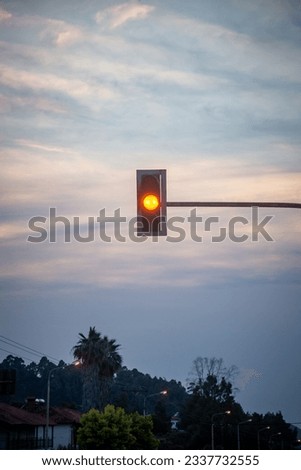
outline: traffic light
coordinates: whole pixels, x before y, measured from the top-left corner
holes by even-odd
[[[137,170],[137,235],[158,236],[167,236],[166,221],[166,170]]]
[[[16,370],[14,369],[1,369],[0,372],[0,395],[14,395],[15,393],[16,381]]]

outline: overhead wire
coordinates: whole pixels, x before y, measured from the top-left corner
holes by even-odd
[[[29,354],[34,355],[40,357],[47,357],[47,358],[59,363],[61,361],[60,360],[56,358],[41,352],[16,341],[6,337],[7,336],[0,335],[0,341],[10,346],[11,347],[19,349]]]
[[[15,353],[6,349],[0,347],[0,350],[12,355],[15,356]],[[23,355],[22,359],[25,359],[29,361],[32,361],[32,358],[29,358]]]

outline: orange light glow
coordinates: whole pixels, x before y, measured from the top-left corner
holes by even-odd
[[[145,209],[149,211],[153,211],[157,209],[159,206],[159,199],[156,195],[150,194],[149,194],[144,197],[142,202]]]

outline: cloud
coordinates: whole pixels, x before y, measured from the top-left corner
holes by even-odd
[[[195,243],[188,239],[178,244],[167,243],[164,239],[157,243],[147,240],[141,243],[129,242],[127,224],[122,225],[121,232],[127,239],[125,243],[118,242],[112,237],[112,242],[105,242],[99,238],[99,223],[95,223],[95,242],[81,243],[74,240],[72,218],[68,216],[71,223],[71,243],[65,243],[63,231],[64,226],[62,222],[56,222],[56,243],[49,243],[49,239],[42,243],[32,243],[26,242],[28,235],[34,236],[38,235],[26,227],[25,221],[4,224],[2,245],[3,249],[0,277],[4,280],[14,279],[42,285],[75,285],[93,288],[107,288],[124,287],[133,288],[144,286],[149,288],[166,287],[173,288],[177,287],[190,288],[198,286],[210,286],[277,282],[280,278],[282,285],[293,267],[285,242],[267,246],[267,243],[247,244],[241,245],[225,242],[221,244]],[[80,233],[84,238],[87,234],[87,226],[81,224]],[[38,224],[49,232],[49,216],[45,223]],[[108,222],[106,229],[106,236],[114,236]],[[65,212],[57,211],[57,215],[66,216]],[[83,216],[80,220],[86,222],[87,218]],[[297,279],[298,272],[294,274]]]
[[[2,170],[1,174],[3,191],[2,198],[2,204],[21,208],[27,212],[30,207],[32,212],[38,210],[42,205],[46,209],[60,202],[66,212],[72,207],[75,212],[80,212],[89,199],[93,206],[93,198],[95,198],[95,191],[99,192],[99,180],[102,179],[102,188],[108,190],[112,180],[108,166],[100,162],[94,162],[79,154],[71,148],[65,147],[58,147],[40,142],[21,139],[16,141],[16,148],[2,148],[1,154]],[[103,202],[108,203],[109,195]]]
[[[0,22],[5,22],[11,19],[12,18],[12,14],[9,12],[0,7]]]
[[[128,164],[125,168],[118,163],[118,155],[112,155],[111,160],[104,158],[94,158],[89,145],[85,151],[73,147],[72,142],[63,145],[47,138],[40,140],[16,138],[13,146],[3,148],[0,155],[2,160],[1,169],[3,195],[10,199],[10,204],[21,204],[24,208],[30,203],[37,207],[41,201],[49,206],[52,202],[61,200],[65,210],[79,210],[89,203],[94,208],[109,207],[113,209],[121,207],[134,216],[135,210],[135,166],[139,162],[134,160],[129,168]],[[191,157],[188,165],[178,160],[167,165],[168,189],[168,200],[233,201],[256,201],[301,202],[301,173],[297,171],[290,171],[269,163],[264,152],[259,157],[264,163],[252,162],[252,155],[245,154],[245,158],[238,164],[235,155],[227,157],[206,155]],[[290,148],[275,147],[272,151],[276,161],[282,153],[289,154]],[[149,155],[154,165],[166,160],[163,151],[155,162],[151,153]],[[126,162],[130,160],[131,154],[127,151],[122,154]],[[170,213],[174,216],[174,210],[170,209]],[[101,181],[101,199],[99,194]],[[81,198],[84,190],[85,198]],[[40,193],[40,199],[35,195]]]
[[[110,100],[116,98],[116,93],[110,87],[102,85],[91,80],[84,81],[77,78],[64,77],[60,75],[52,73],[35,72],[31,72],[24,69],[18,69],[8,66],[3,66],[0,73],[0,83],[5,86],[16,90],[29,89],[38,92],[40,91],[61,93],[74,99],[84,105],[93,108],[98,107],[97,101]]]
[[[84,39],[84,32],[78,27],[61,20],[47,19],[46,21],[42,19],[40,23],[45,25],[40,35],[41,39],[51,38],[54,44],[59,47],[65,47],[70,46]]]
[[[157,21],[164,33],[164,40],[171,46],[174,41],[180,50],[184,47],[204,59],[204,66],[213,72],[221,73],[226,77],[229,73],[233,81],[240,82],[242,75],[251,75],[257,79],[286,81],[300,84],[299,55],[299,47],[293,43],[289,43],[282,38],[274,36],[264,41],[256,36],[238,31],[233,28],[218,24],[210,23],[197,18],[191,18],[172,14],[160,17]],[[239,72],[239,76],[234,76],[232,72]]]
[[[10,25],[21,30],[25,28],[27,29],[32,28],[39,28],[40,30],[39,36],[42,40],[50,38],[54,45],[61,47],[73,45],[83,39],[83,32],[79,27],[62,20],[47,18],[37,15],[14,15],[0,8],[0,22],[8,22],[10,19]]]
[[[286,202],[301,202],[301,172],[284,170],[269,162],[268,156],[263,151],[257,162],[248,152],[244,152],[244,159],[238,164],[234,154],[224,158],[203,155],[201,160],[198,156],[191,160],[189,166],[178,163],[172,166],[169,172],[169,200],[213,200],[217,201],[244,200]],[[274,158],[282,154],[283,148],[274,146],[273,151]],[[270,148],[267,153],[271,152]],[[288,149],[284,152],[288,153]]]
[[[172,85],[184,89],[188,92],[200,92],[206,90],[214,90],[225,85],[229,82],[222,78],[200,72],[197,73],[189,70],[184,70],[175,66],[171,67],[159,62],[143,66],[139,59],[132,64],[127,62],[123,56],[117,61],[110,60],[101,55],[96,62],[93,56],[89,57],[85,57],[79,52],[77,56],[72,57],[68,56],[65,58],[64,62],[71,70],[75,70],[77,73],[85,71],[87,74],[96,75],[107,81],[113,81],[121,87],[128,86],[137,92],[145,87],[150,87],[155,99],[154,87],[161,85]],[[140,46],[139,51],[142,57],[147,51],[147,46]],[[130,52],[132,46],[123,44],[125,55]]]
[[[47,98],[31,96],[5,96],[4,94],[0,94],[0,113],[5,114],[10,113],[18,109],[25,110],[29,109],[31,110],[35,109],[36,111],[48,113],[64,114],[67,112],[64,106],[58,100],[54,100]]]
[[[135,1],[133,2],[129,2],[116,6],[108,8],[103,11],[99,11],[96,15],[96,22],[102,25],[108,23],[112,29],[117,28],[129,21],[134,21],[141,20],[147,17],[154,9],[154,7],[149,5],[144,5]]]
[[[20,240],[20,238],[25,238],[27,234],[27,229],[23,224],[22,220],[16,220],[13,222],[7,222],[1,223],[0,228],[0,237],[3,244],[4,240],[7,245],[8,246],[12,244],[14,245],[15,243],[15,239],[18,239],[18,244]]]

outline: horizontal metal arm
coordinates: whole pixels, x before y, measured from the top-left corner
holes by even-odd
[[[274,202],[167,202],[166,205],[168,207],[257,207],[284,208],[301,209],[301,203],[296,203]]]

